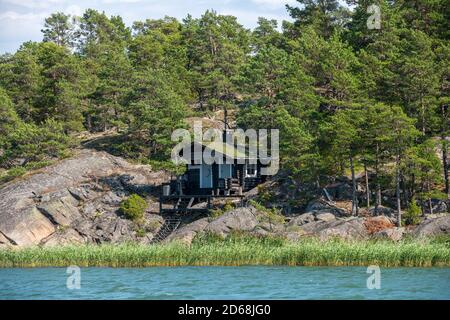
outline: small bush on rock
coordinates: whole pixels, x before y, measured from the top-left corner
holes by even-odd
[[[140,220],[143,218],[147,205],[146,201],[143,198],[136,194],[133,194],[127,199],[123,201],[122,202],[120,206],[120,210],[127,218],[132,220],[135,221]]]
[[[413,199],[410,204],[407,210],[403,216],[403,221],[405,225],[415,225],[419,223],[420,219],[421,211],[419,207],[416,203],[415,199]]]

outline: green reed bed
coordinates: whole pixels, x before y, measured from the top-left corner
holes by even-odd
[[[450,266],[450,238],[413,240],[405,240],[400,242],[382,241],[354,241],[332,240],[323,242],[315,239],[307,239],[294,243],[275,238],[260,238],[238,235],[233,235],[225,240],[215,237],[205,235],[194,240],[191,246],[175,243],[155,245],[140,245],[134,244],[69,246],[46,248],[37,247],[22,249],[0,250],[0,267],[32,267],[77,265],[85,266],[134,267],[161,266],[205,266],[216,265],[227,266],[250,265],[330,266],[364,266],[372,264],[391,267],[404,266],[428,267],[433,266]]]

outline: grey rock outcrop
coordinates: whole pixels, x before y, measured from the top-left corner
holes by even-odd
[[[139,226],[119,215],[117,211],[121,201],[131,193],[141,193],[148,194],[169,177],[163,172],[152,172],[148,166],[133,165],[120,158],[107,153],[90,150],[80,150],[74,157],[60,161],[35,173],[3,185],[0,189],[0,245],[16,246],[20,247],[41,244],[91,243],[131,241],[150,241],[153,233],[146,224]],[[137,229],[145,230],[145,236],[137,236]]]
[[[310,202],[306,208],[305,212],[324,213],[330,213],[338,217],[347,215],[344,209],[338,207],[331,203],[321,199],[317,199],[319,200],[314,200]]]
[[[196,235],[200,232],[202,232],[209,223],[208,218],[202,218],[184,226],[180,228],[175,231],[165,239],[165,242],[178,241],[186,244],[190,244]]]
[[[373,237],[377,239],[389,239],[395,241],[400,241],[405,233],[405,229],[403,228],[394,227],[394,228],[385,229],[377,232],[373,234]]]
[[[234,230],[239,231],[252,231],[258,224],[257,213],[256,209],[252,207],[246,208],[238,208],[234,210],[228,212],[224,214],[218,218],[207,225],[204,230],[207,231],[218,234],[222,236],[226,236],[230,232]]]
[[[334,214],[327,212],[320,213],[320,212],[316,214],[316,220],[320,221],[324,221],[327,222],[336,220],[336,216]]]
[[[450,233],[450,215],[446,215],[438,218],[425,219],[422,223],[417,226],[413,232],[413,235],[417,237],[436,236]]]
[[[313,212],[308,212],[295,217],[290,220],[288,224],[290,226],[299,226],[312,222],[316,221],[316,218]]]
[[[295,217],[294,217],[289,221],[288,226],[300,226],[313,222],[317,221],[321,221],[328,222],[336,220],[336,216],[333,214],[329,212],[319,211],[311,211],[313,212],[308,212]]]
[[[305,232],[305,234],[317,236],[322,239],[326,239],[336,237],[347,239],[363,239],[368,238],[369,234],[364,224],[364,218],[351,218],[349,219],[342,219],[331,221],[317,221],[301,226],[300,229]]]
[[[269,233],[263,230],[268,229],[269,231],[271,227],[265,221],[260,224],[258,218],[260,215],[255,208],[250,206],[250,207],[237,208],[227,212],[215,219],[211,221],[210,218],[202,218],[179,228],[166,238],[164,242],[177,241],[190,244],[196,235],[202,232],[204,232],[216,234],[222,237],[226,237],[230,233],[234,231],[255,232],[258,225],[261,231],[261,235]]]

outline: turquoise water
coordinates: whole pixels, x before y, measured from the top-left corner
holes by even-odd
[[[64,268],[6,269],[0,269],[0,299],[450,299],[450,268],[381,268],[380,289],[369,290],[366,285],[367,279],[371,274],[366,273],[367,269],[362,267],[281,267],[248,266],[244,267],[159,267],[135,269],[127,268],[80,268],[80,289],[67,289],[67,280],[69,276]]]

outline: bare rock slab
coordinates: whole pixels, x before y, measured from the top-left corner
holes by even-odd
[[[224,214],[206,226],[205,231],[213,232],[220,235],[224,237],[233,230],[238,231],[251,231],[257,226],[259,222],[257,218],[257,214],[256,209],[252,207],[246,208],[238,208],[234,210],[228,212]]]
[[[429,219],[424,220],[419,226],[417,226],[413,233],[416,237],[422,237],[435,236],[442,235],[450,233],[450,215],[446,215],[441,217]]]

